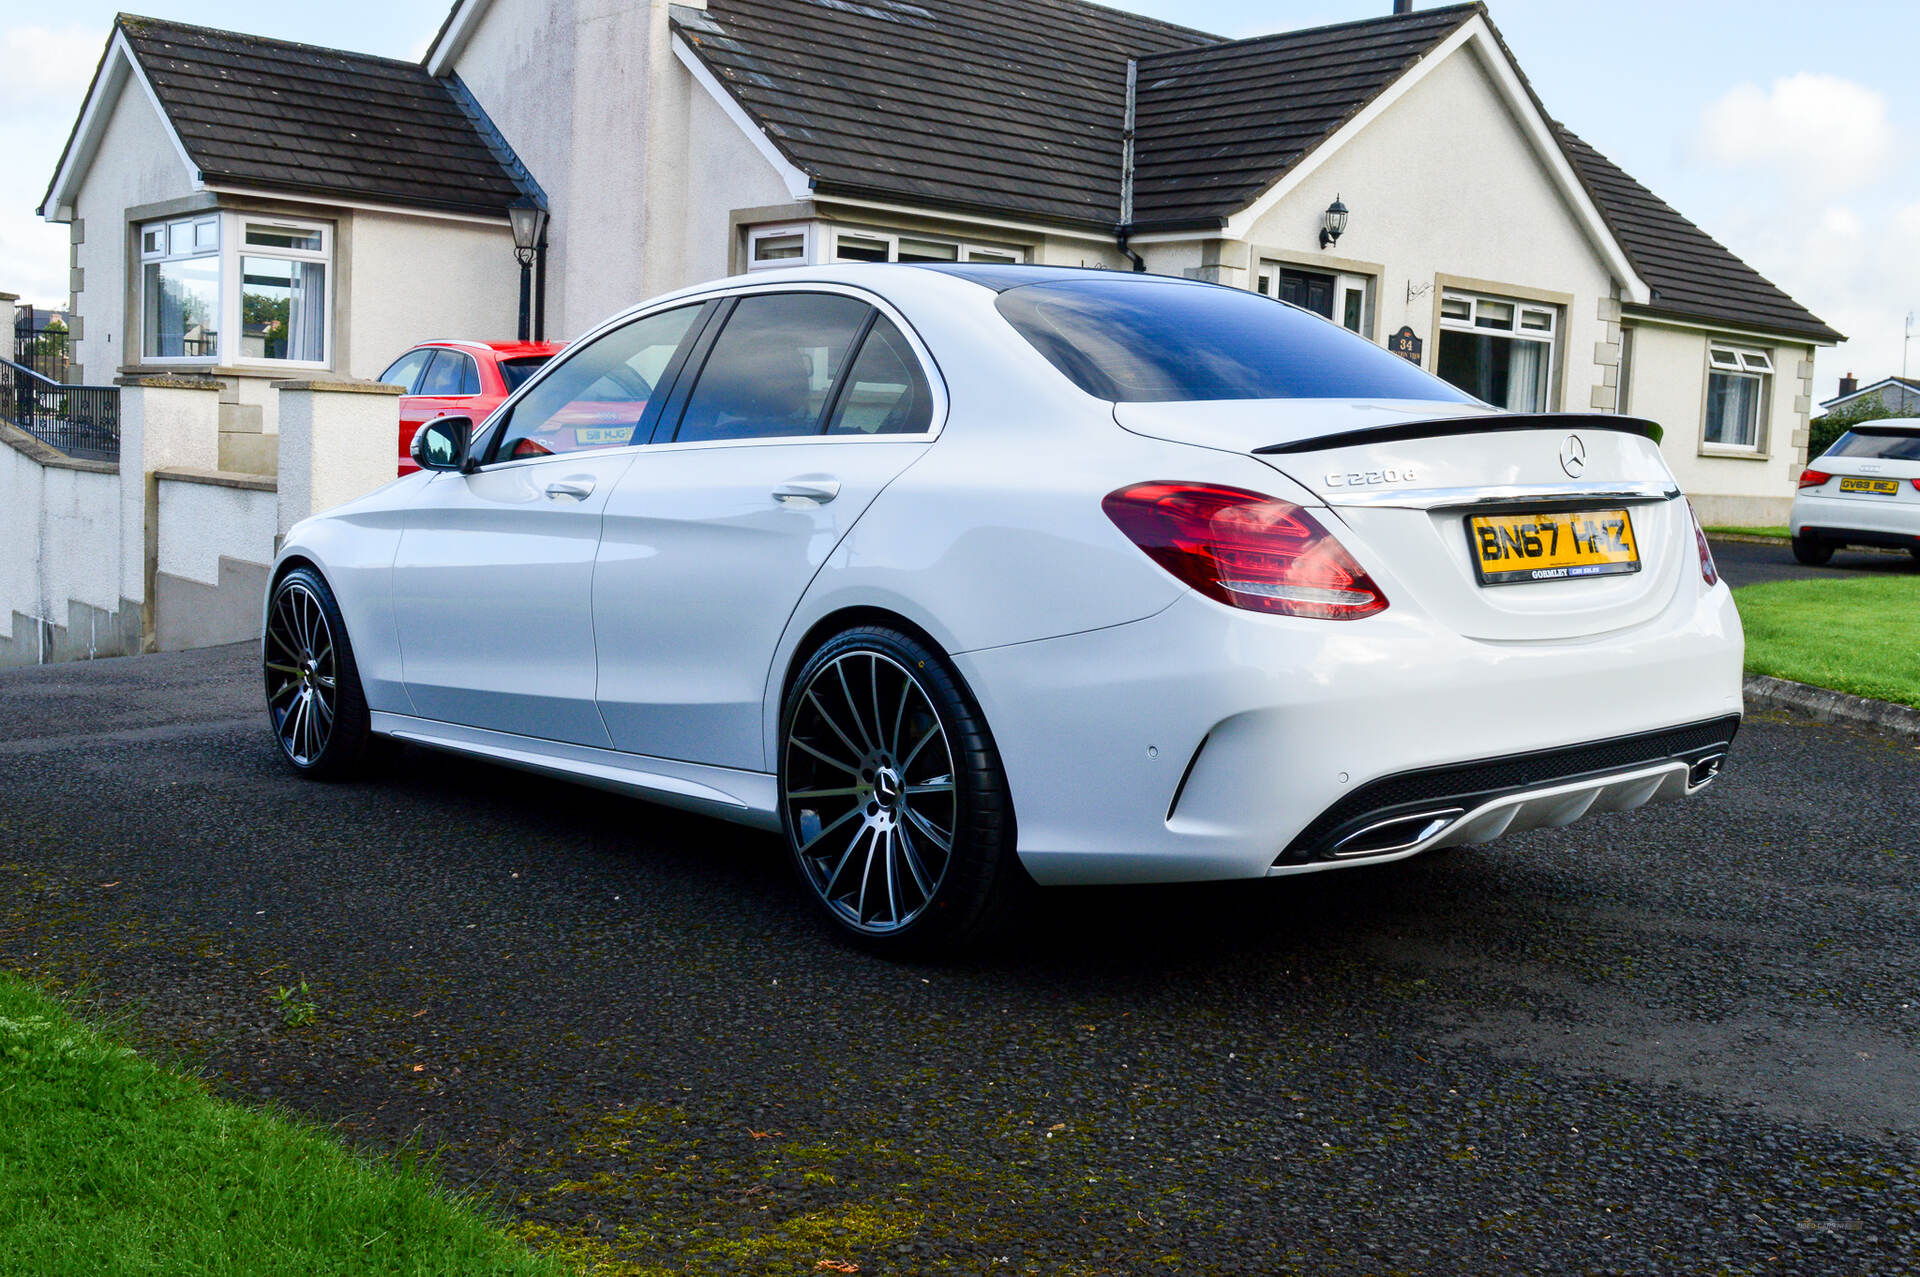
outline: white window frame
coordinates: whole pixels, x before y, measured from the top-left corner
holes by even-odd
[[[1770,353],[1765,350],[1715,339],[1708,343],[1706,370],[1703,385],[1699,450],[1703,456],[1765,457],[1768,452],[1768,420],[1771,412],[1772,380],[1775,370]],[[1754,382],[1756,386],[1753,402],[1752,439],[1749,444],[1707,440],[1708,409],[1712,402],[1712,382],[1715,375]]]
[[[224,227],[219,213],[204,212],[141,223],[136,227],[137,271],[138,284],[136,310],[139,333],[136,349],[138,362],[165,365],[203,364],[218,361],[227,320],[224,294],[218,301],[216,313],[216,351],[212,354],[169,356],[147,354],[147,320],[146,269],[148,265],[168,262],[210,259],[217,261],[222,287],[225,281],[223,254]],[[175,229],[184,229],[193,242],[187,251],[174,253],[171,242]],[[214,242],[210,249],[200,246],[201,231],[212,230]],[[149,239],[159,235],[159,247],[149,248]]]
[[[1023,245],[961,239],[947,235],[913,232],[894,232],[854,226],[825,226],[823,262],[837,262],[840,241],[844,238],[886,244],[886,262],[898,261],[900,240],[904,239],[953,246],[956,252],[954,264],[987,263],[1024,264],[1031,260],[1031,250]]]
[[[1439,310],[1439,327],[1444,330],[1544,344],[1547,348],[1545,359],[1546,382],[1541,411],[1553,412],[1558,390],[1561,334],[1561,308],[1555,304],[1448,287],[1442,289]],[[1480,323],[1484,307],[1511,307],[1511,325],[1506,327]],[[1463,317],[1449,316],[1446,312],[1450,303],[1467,303],[1467,314]],[[1545,326],[1528,326],[1527,319],[1542,317],[1546,320]],[[1439,342],[1436,335],[1434,350],[1434,367],[1438,368]]]
[[[162,365],[208,365],[278,369],[325,369],[331,367],[334,351],[337,273],[334,261],[334,226],[324,221],[224,210],[140,223],[135,229],[139,276],[139,362]],[[321,358],[315,361],[242,356],[240,349],[243,281],[241,259],[245,257],[321,263],[325,268]],[[146,354],[145,266],[154,262],[204,258],[217,257],[220,283],[217,350],[211,355],[159,356]],[[216,245],[211,252],[201,250],[185,253],[147,250],[148,235],[156,230],[182,225],[194,225],[197,247],[200,229],[210,224],[215,228]],[[246,244],[246,232],[251,227],[318,236],[320,248],[312,250]]]
[[[751,228],[748,233],[746,264],[746,272],[811,264],[815,261],[816,226],[812,223],[786,223]],[[800,258],[785,258],[763,261],[757,260],[758,245],[766,240],[783,238],[798,234],[801,238],[802,252]]]

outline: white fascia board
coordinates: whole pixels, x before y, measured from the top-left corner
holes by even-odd
[[[121,91],[129,80],[138,84],[168,138],[194,189],[203,189],[202,175],[185,150],[184,145],[122,33],[116,26],[99,73],[81,109],[71,145],[52,184],[48,198],[39,211],[47,221],[59,220],[61,209],[70,209],[84,175],[96,154]]]
[[[347,208],[424,219],[442,220],[496,227],[507,227],[511,224],[505,214],[490,216],[333,197],[329,196],[228,185],[211,185],[205,188],[215,194],[264,200],[310,204],[330,209]]]
[[[439,78],[451,73],[455,63],[489,8],[492,0],[458,0],[457,6],[442,31],[428,51],[423,63],[429,74]]]
[[[1626,294],[1623,301],[1647,305],[1651,295],[1578,178],[1556,136],[1527,93],[1517,71],[1483,18],[1476,15],[1443,41],[1305,157],[1295,167],[1248,206],[1229,218],[1224,237],[1246,240],[1257,221],[1302,183],[1304,179],[1393,105],[1451,55],[1471,45],[1546,170]]]
[[[734,97],[709,70],[680,35],[675,33],[672,40],[673,53],[701,87],[708,93],[778,174],[787,188],[790,197],[796,201],[811,199],[813,195],[813,179],[788,159]]]
[[[1630,321],[1636,325],[1659,326],[1701,333],[1707,336],[1754,343],[1814,348],[1835,346],[1836,342],[1806,334],[1768,329],[1738,322],[1681,316],[1639,309],[1640,304],[1626,303],[1636,308],[1623,311],[1623,321]]]
[[[814,196],[826,217],[834,210],[844,208],[899,214],[977,226],[1020,234],[1077,239],[1110,247],[1116,242],[1112,234],[991,216],[971,214],[933,205],[906,205],[827,193]]]

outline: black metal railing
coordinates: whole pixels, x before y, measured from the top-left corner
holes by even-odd
[[[71,348],[70,333],[59,315],[54,315],[44,322],[40,318],[41,312],[31,305],[17,307],[12,356],[13,361],[55,382],[66,383],[71,374]],[[0,358],[6,358],[4,350],[0,350]]]
[[[76,386],[59,383],[13,361],[0,358],[0,415],[26,432],[73,457],[113,461],[119,459],[120,401],[118,388],[109,386]]]

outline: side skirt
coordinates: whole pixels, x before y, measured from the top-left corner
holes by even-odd
[[[629,754],[379,711],[370,714],[373,732],[411,743],[485,759],[503,765],[570,780],[766,830],[778,831],[777,781],[774,775]]]

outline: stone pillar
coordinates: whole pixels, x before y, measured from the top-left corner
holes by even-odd
[[[299,520],[361,496],[396,478],[399,428],[398,397],[406,392],[403,387],[372,382],[292,380],[272,383],[278,395],[279,441],[278,480],[279,536],[283,537]]]
[[[15,357],[14,337],[18,295],[0,291],[0,358],[11,360]]]
[[[120,389],[121,577],[121,597],[142,600],[142,651],[155,649],[154,584],[158,553],[159,512],[156,470],[169,466],[208,470],[217,468],[219,444],[219,401],[222,383],[212,378],[161,375],[120,378]]]

